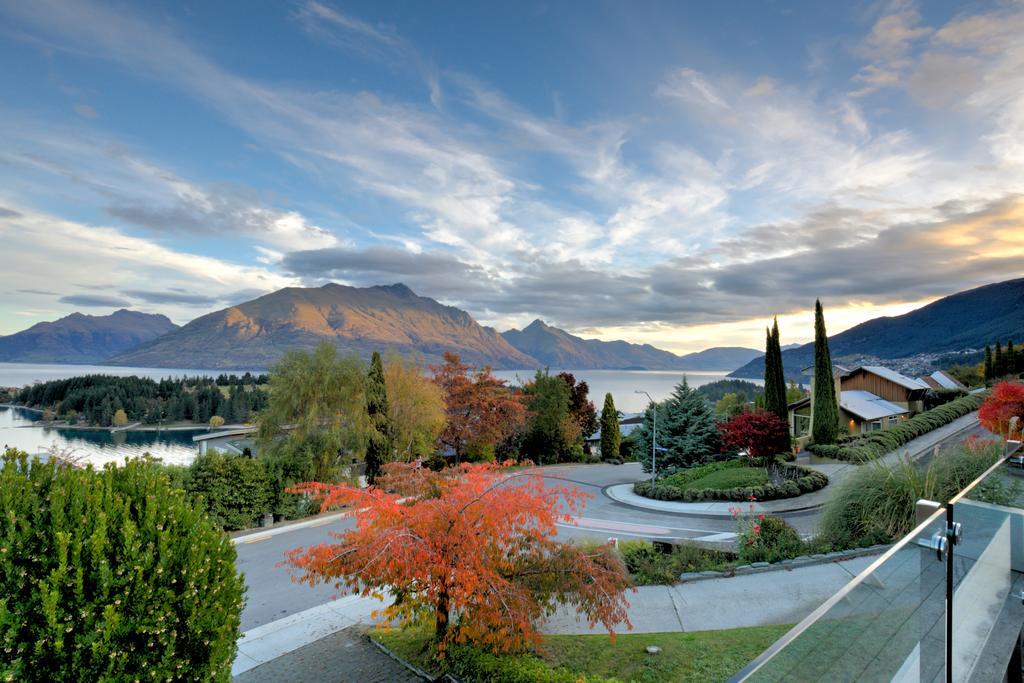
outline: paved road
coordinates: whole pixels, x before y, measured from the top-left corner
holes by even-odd
[[[602,490],[611,485],[635,481],[645,476],[637,462],[621,465],[561,465],[539,469],[550,485],[570,485],[592,495],[576,525],[560,525],[559,538],[605,540],[610,537],[627,538],[700,538],[735,530],[731,519],[692,517],[683,517],[671,513],[640,509],[619,503],[603,495]],[[247,603],[242,615],[242,631],[327,602],[338,594],[334,587],[327,585],[310,586],[291,582],[289,569],[280,565],[287,550],[330,541],[329,532],[338,532],[352,526],[353,521],[346,518],[266,538],[254,534],[255,542],[238,544],[238,569],[246,574]],[[808,511],[783,515],[800,533],[812,533],[817,523],[818,511]],[[953,448],[972,434],[992,436],[978,425],[948,439],[940,445],[941,449]]]

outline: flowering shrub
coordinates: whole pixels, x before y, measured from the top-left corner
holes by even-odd
[[[788,424],[776,414],[763,410],[758,410],[752,412],[739,414],[718,425],[719,432],[724,450],[745,451],[749,460],[761,463],[766,462],[776,455],[790,450],[790,437]]]
[[[1010,422],[1013,417],[1018,417],[1020,421],[1024,423],[1024,384],[1006,381],[997,384],[979,408],[979,419],[982,425],[991,432],[1007,437]],[[1019,431],[1024,425],[1017,425],[1014,436],[1019,437]]]
[[[776,562],[794,557],[800,554],[803,544],[797,532],[781,518],[768,516],[755,511],[754,497],[750,497],[747,509],[737,506],[729,509],[737,525],[737,556],[742,563],[767,562]]]
[[[29,460],[26,454],[8,450],[0,464],[0,681],[230,681],[242,603],[243,584],[234,567],[235,551],[229,540],[205,515],[187,503],[184,492],[173,488],[155,463],[135,460],[98,471]]]

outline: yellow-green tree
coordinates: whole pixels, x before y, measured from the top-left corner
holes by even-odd
[[[112,422],[115,427],[122,427],[128,424],[128,418],[125,411],[122,409],[118,409],[114,414]]]
[[[209,424],[212,429],[215,429],[223,426],[225,422],[224,418],[218,415],[214,415],[209,419]]]
[[[433,453],[437,438],[445,424],[445,401],[441,388],[425,375],[423,368],[414,357],[407,358],[392,350],[385,355],[384,372],[390,419],[394,434],[394,452],[397,460],[408,461],[428,457]]]

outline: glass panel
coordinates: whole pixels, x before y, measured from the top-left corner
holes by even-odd
[[[1023,591],[1024,587],[1024,517],[1022,494],[1024,487],[1024,471],[1006,465],[1000,465],[988,472],[952,503],[952,520],[961,525],[962,537],[953,549],[953,606],[952,669],[954,681],[1002,681],[1024,619]]]
[[[944,678],[945,581],[946,564],[930,546],[936,536],[943,538],[946,527],[945,510],[940,509],[921,525],[741,672],[735,679],[754,681],[859,681],[872,680],[932,681]]]

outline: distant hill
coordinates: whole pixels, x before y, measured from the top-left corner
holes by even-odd
[[[285,288],[253,300],[203,316],[162,337],[109,360],[112,364],[166,367],[237,368],[265,368],[291,349],[311,348],[326,340],[341,350],[367,356],[373,351],[390,349],[421,354],[428,363],[438,363],[446,350],[458,353],[466,363],[512,369],[537,367],[537,361],[512,347],[493,329],[481,326],[466,312],[417,295],[403,284],[358,288],[331,283],[319,288]]]
[[[123,309],[106,316],[85,315],[77,312],[55,321],[38,323],[27,329],[14,334],[0,337],[0,362],[63,363],[89,364],[101,362],[112,356],[129,350],[179,328],[164,315],[142,313]]]
[[[503,338],[521,352],[534,358],[541,364],[548,367],[580,370],[587,369],[704,370],[727,370],[743,364],[761,353],[757,350],[734,347],[715,348],[681,356],[657,348],[648,344],[635,344],[622,341],[605,341],[593,339],[584,339],[547,324],[538,319],[522,330],[514,329],[502,333]]]
[[[1016,279],[980,287],[948,296],[923,307],[899,316],[876,318],[829,337],[829,348],[834,361],[841,362],[844,357],[871,356],[882,359],[900,359],[924,353],[938,353],[980,348],[987,344],[1013,339],[1024,340],[1024,279]],[[786,377],[797,377],[802,369],[813,364],[813,342],[782,352]],[[763,354],[728,375],[732,377],[763,377]]]

